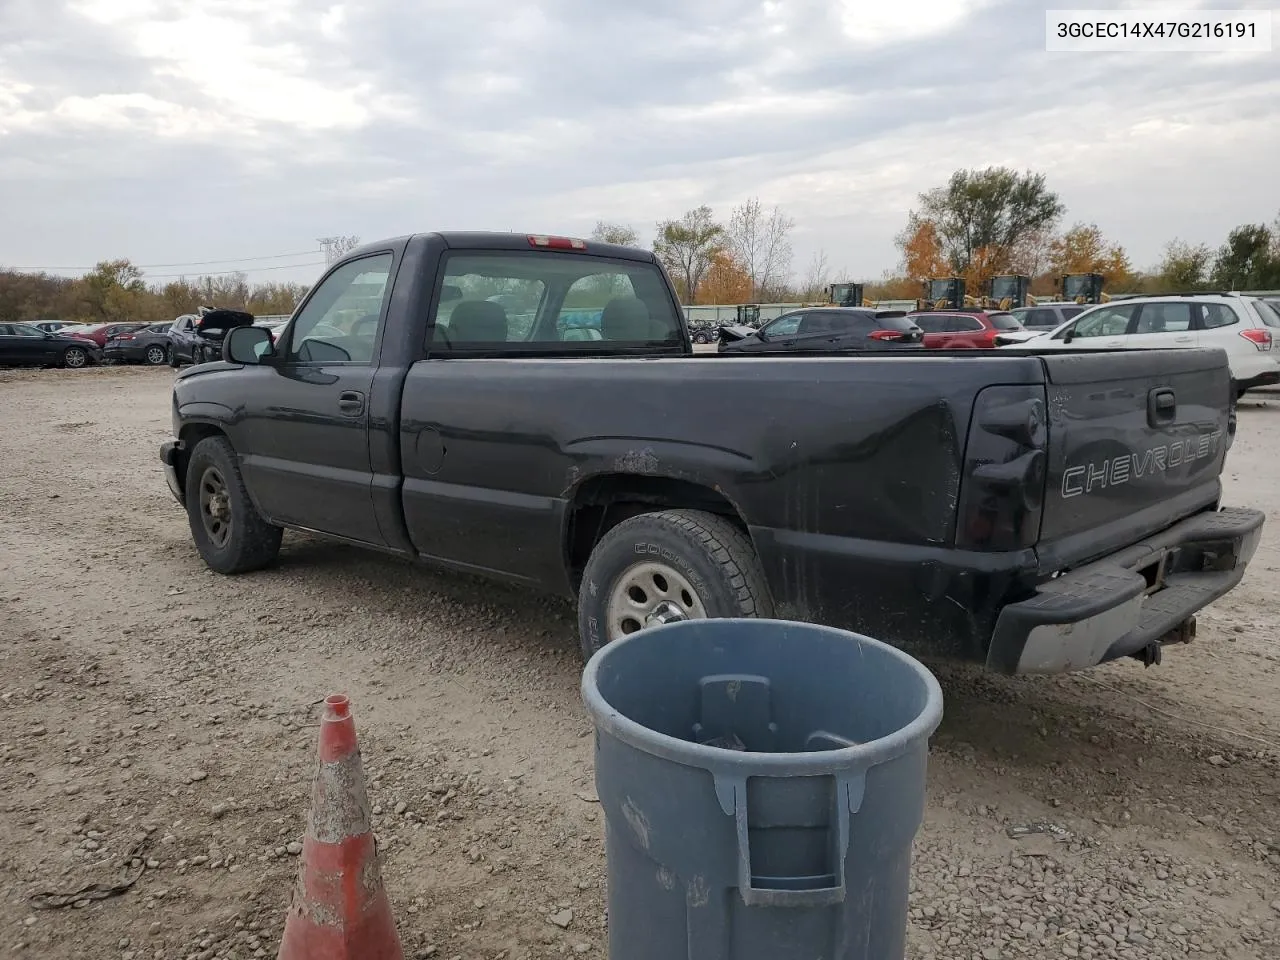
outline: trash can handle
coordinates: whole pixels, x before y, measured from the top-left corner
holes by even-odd
[[[832,775],[836,782],[835,807],[834,868],[835,886],[811,889],[760,888],[754,885],[750,850],[746,776],[715,775],[715,788],[722,810],[735,817],[738,846],[738,888],[744,903],[750,906],[807,907],[830,905],[843,902],[846,896],[845,863],[850,837],[850,817],[860,809],[865,788],[866,772],[846,772]]]

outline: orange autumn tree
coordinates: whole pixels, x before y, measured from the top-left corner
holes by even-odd
[[[719,251],[712,256],[711,263],[697,290],[696,304],[735,304],[748,302],[751,296],[752,284],[749,274],[730,254],[724,251]]]
[[[951,275],[951,269],[944,256],[941,240],[936,225],[930,220],[920,218],[912,214],[904,231],[894,240],[902,254],[902,265],[905,277],[918,282],[931,277],[945,277]]]
[[[1133,269],[1126,252],[1120,245],[1107,243],[1099,227],[1095,224],[1077,223],[1050,244],[1049,253],[1050,270],[1055,278],[1066,274],[1085,273],[1101,273],[1105,278],[1105,288],[1115,291],[1125,291],[1133,282]]]

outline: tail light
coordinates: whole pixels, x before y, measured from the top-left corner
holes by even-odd
[[[873,331],[868,335],[870,339],[884,341],[893,341],[903,339],[904,333],[898,330],[884,329],[878,329]]]
[[[123,334],[110,338],[111,339],[119,341],[132,340],[136,339],[135,335],[131,334]]]
[[[1259,351],[1268,351],[1272,349],[1273,338],[1270,332],[1266,329],[1254,328],[1240,330],[1239,335],[1253,343]]]
[[[1029,385],[985,387],[976,398],[966,444],[955,539],[956,547],[980,550],[1007,550],[1033,547],[1038,537],[1047,475],[1047,451],[1048,435],[1044,387]]]

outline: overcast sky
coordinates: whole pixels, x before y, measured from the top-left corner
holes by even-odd
[[[632,223],[649,243],[655,222],[705,202],[721,215],[751,195],[794,216],[795,272],[819,249],[851,279],[875,279],[898,258],[891,242],[920,191],[943,182],[955,168],[1000,164],[1043,171],[1068,207],[1067,220],[1095,221],[1146,267],[1172,236],[1217,246],[1232,225],[1273,220],[1280,205],[1280,54],[1046,54],[1043,5],[975,0],[363,0],[325,5],[319,0],[0,0],[0,265],[73,269],[119,255],[150,265],[302,253],[248,264],[250,280],[315,279],[319,236],[356,233],[366,240],[430,229],[505,229],[585,235],[599,218]],[[184,271],[156,266],[151,278]],[[1267,7],[1238,0],[1223,7]]]

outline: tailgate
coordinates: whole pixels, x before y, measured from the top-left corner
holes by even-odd
[[[1224,351],[1191,349],[1043,354],[1050,425],[1048,475],[1040,535],[1042,563],[1058,568],[1098,557],[1156,532],[1218,501],[1225,453],[1231,442],[1230,373]]]

